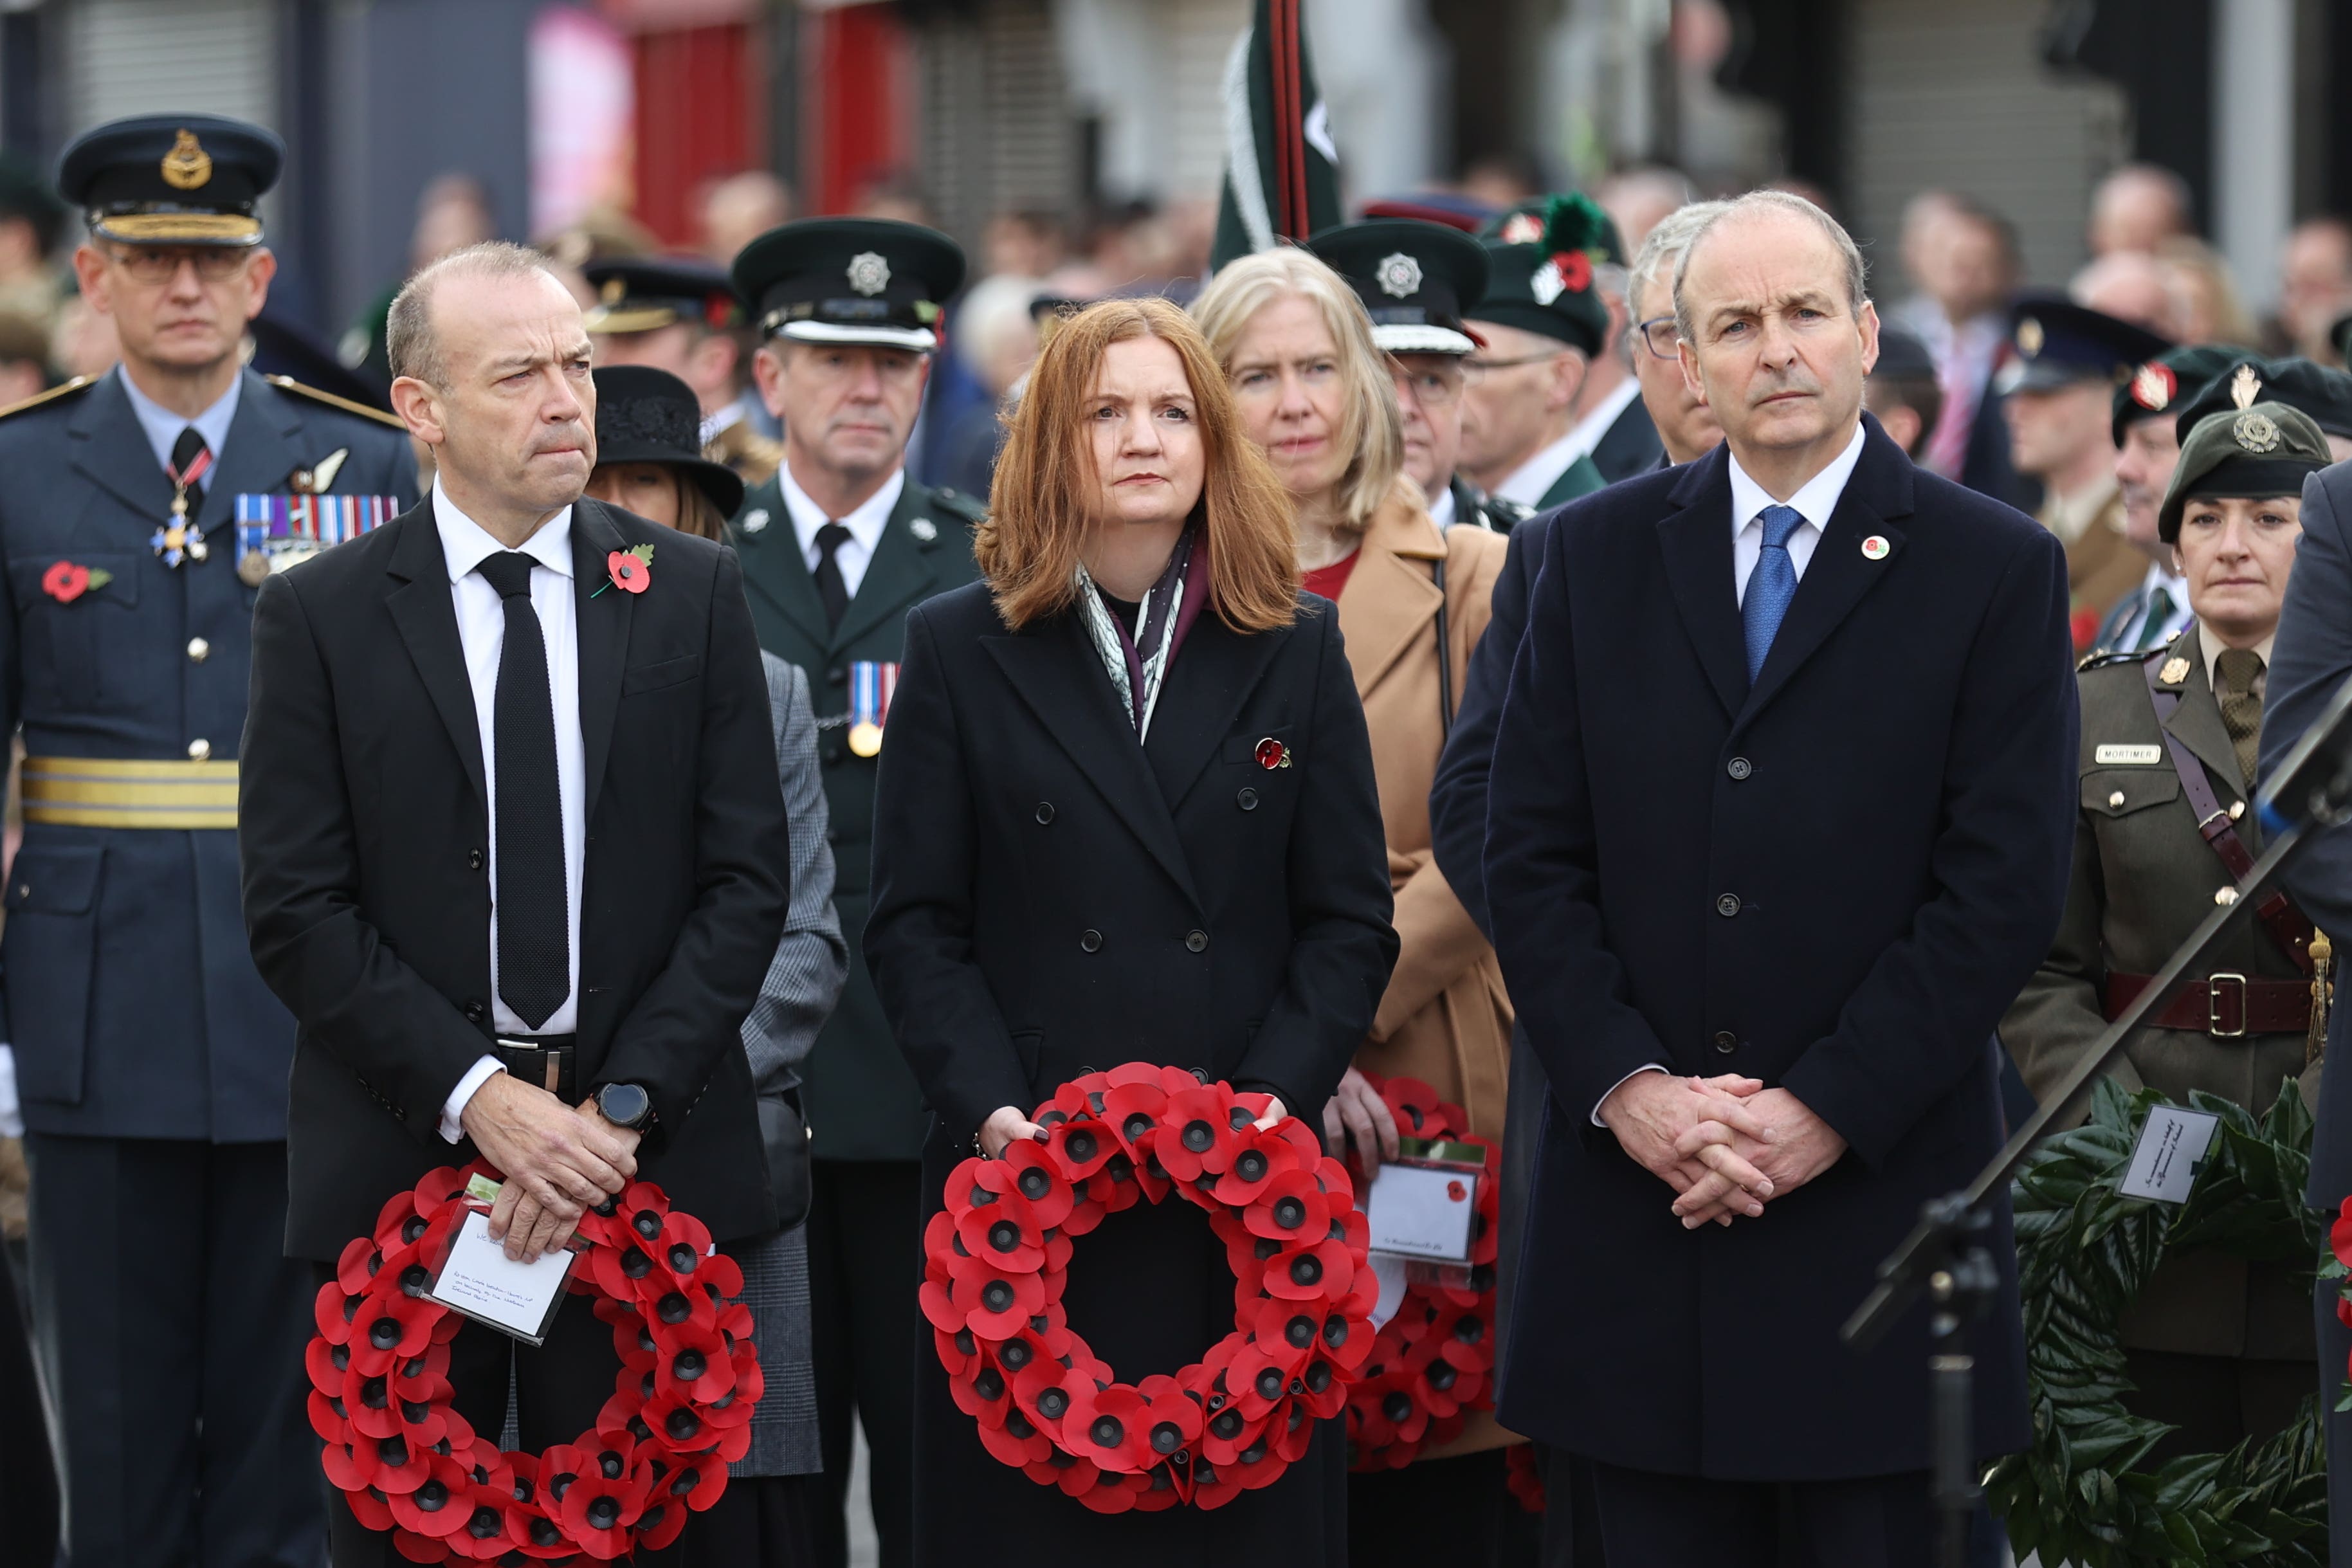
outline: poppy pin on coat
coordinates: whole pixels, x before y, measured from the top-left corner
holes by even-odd
[[[1862,552],[1868,560],[1876,561],[1885,559],[1890,552],[1890,545],[1883,536],[1874,534],[1864,539],[1860,545]]]

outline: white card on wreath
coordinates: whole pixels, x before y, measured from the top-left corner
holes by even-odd
[[[2159,1104],[2151,1109],[2118,1190],[2124,1195],[2176,1205],[2187,1202],[2208,1149],[2218,1131],[2220,1119],[2215,1114]]]
[[[1383,1163],[1373,1180],[1365,1206],[1370,1250],[1442,1261],[1467,1262],[1474,1223],[1476,1172]]]
[[[488,1237],[487,1213],[478,1209],[467,1212],[440,1272],[428,1292],[429,1299],[532,1344],[541,1343],[575,1255],[561,1247],[542,1255],[535,1263],[509,1260],[502,1244]]]

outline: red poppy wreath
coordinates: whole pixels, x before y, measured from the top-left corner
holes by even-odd
[[[1269,1100],[1174,1068],[1132,1064],[1065,1083],[1035,1114],[1048,1139],[1009,1144],[999,1161],[966,1160],[949,1177],[945,1207],[929,1222],[921,1302],[958,1406],[976,1420],[982,1443],[996,1458],[1098,1512],[1152,1511],[1187,1503],[1207,1510],[1271,1483],[1307,1451],[1317,1420],[1339,1415],[1374,1340],[1368,1321],[1378,1283],[1366,1264],[1367,1228],[1346,1171],[1295,1116],[1257,1131]],[[1235,1326],[1199,1363],[1124,1383],[1068,1326],[1062,1302],[1074,1243],[1114,1213],[1173,1194],[1206,1211],[1235,1276]]]
[[[478,1163],[437,1169],[386,1204],[371,1236],[352,1240],[316,1300],[317,1335],[307,1348],[310,1422],[324,1442],[323,1470],[365,1527],[392,1533],[399,1554],[415,1563],[608,1560],[673,1542],[690,1511],[709,1509],[725,1489],[728,1463],[748,1451],[751,1412],[763,1390],[739,1265],[716,1252],[702,1223],[672,1208],[659,1186],[639,1182],[582,1219],[583,1255],[574,1262],[566,1288],[594,1299],[594,1314],[611,1326],[622,1369],[593,1429],[536,1455],[499,1450],[452,1407],[449,1343],[465,1320],[425,1294],[465,1214],[468,1178],[497,1173]]]
[[[1362,1075],[1387,1105],[1404,1136],[1470,1145],[1483,1151],[1486,1175],[1476,1184],[1468,1282],[1461,1287],[1410,1282],[1396,1313],[1380,1327],[1360,1380],[1349,1389],[1347,1412],[1350,1469],[1361,1472],[1403,1467],[1427,1448],[1450,1442],[1463,1431],[1468,1412],[1493,1408],[1494,1302],[1500,1151],[1497,1144],[1472,1134],[1463,1108],[1439,1100],[1433,1089],[1418,1079]],[[1351,1152],[1349,1169],[1360,1179],[1360,1168]]]

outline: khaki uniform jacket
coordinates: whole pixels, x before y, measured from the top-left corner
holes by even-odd
[[[1340,627],[1370,736],[1402,948],[1371,1029],[1354,1065],[1384,1077],[1407,1076],[1427,1082],[1443,1100],[1462,1105],[1476,1135],[1498,1142],[1503,1137],[1513,1016],[1496,955],[1434,861],[1427,801],[1445,737],[1434,626],[1439,601],[1432,563],[1443,558],[1452,700],[1458,709],[1474,647],[1488,625],[1493,587],[1507,552],[1505,536],[1461,522],[1441,533],[1414,494],[1402,486],[1373,516],[1339,604]],[[1481,1412],[1454,1441],[1428,1457],[1474,1452],[1518,1440]]]
[[[2129,543],[2123,531],[2125,512],[2119,490],[2065,547],[2070,592],[2075,607],[2092,607],[2102,619],[2117,601],[2141,584],[2147,574],[2147,558]],[[2041,520],[2047,527],[2052,518],[2046,504]]]
[[[2097,661],[2079,675],[2082,706],[2080,810],[2066,910],[2051,953],[2004,1017],[2000,1033],[2036,1097],[2046,1097],[2105,1030],[2105,981],[2109,972],[2152,974],[2214,906],[2215,891],[2234,880],[2200,832],[2158,726],[2141,658]],[[2210,1252],[2168,1258],[2124,1321],[2125,1343],[2141,1349],[2260,1359],[2297,1359],[2314,1354],[2309,1292],[2285,1275]],[[2315,1103],[2320,1066],[2305,1067],[2302,1033],[2216,1038],[2201,1031],[2145,1028],[2131,1040],[2113,1076],[2129,1092],[2147,1086],[2179,1102],[2198,1089],[2262,1112],[2274,1101],[2284,1079],[2298,1079],[2308,1102]],[[2200,762],[2223,808],[2248,798],[2192,627],[2146,657],[2182,678],[2166,685],[2182,695],[2168,726]],[[2258,919],[2249,919],[2226,940],[2206,971],[2285,981],[2304,977]],[[2261,854],[2261,836],[2251,808],[2236,825],[2251,853]],[[2113,758],[2158,748],[2154,763],[2098,761],[2103,746]]]

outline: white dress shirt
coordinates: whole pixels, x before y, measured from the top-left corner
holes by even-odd
[[[1570,430],[1567,438],[1573,456],[1587,456],[1593,452],[1619,418],[1640,394],[1638,376],[1630,375]]]
[[[849,596],[854,598],[906,484],[903,466],[890,476],[875,494],[844,518],[833,519],[794,482],[788,461],[777,469],[779,487],[810,572],[814,574],[824,558],[815,537],[827,521],[838,521],[848,530],[851,537],[838,547],[834,557]]]
[[[173,452],[184,429],[194,425],[214,455],[215,465],[219,460],[240,399],[242,374],[231,379],[226,394],[193,419],[163,407],[144,395],[119,365],[112,373],[120,379],[160,468],[170,468]]]
[[[1544,497],[1583,451],[1575,445],[1578,433],[1572,431],[1540,448],[1490,492],[1531,508],[1541,508]]]
[[[1760,556],[1763,534],[1760,514],[1767,507],[1783,503],[1798,510],[1805,521],[1790,536],[1787,546],[1795,575],[1801,582],[1822,533],[1856,466],[1864,443],[1864,432],[1858,422],[1853,437],[1842,452],[1785,502],[1778,502],[1744,470],[1734,454],[1729,458],[1734,537],[1735,600],[1743,604],[1746,588]],[[1643,1072],[1667,1072],[1665,1066],[1651,1063],[1617,1080],[1594,1106],[1590,1116],[1594,1126],[1604,1126],[1598,1110],[1617,1087]]]
[[[535,559],[530,580],[531,604],[541,625],[551,680],[558,779],[566,878],[570,990],[555,1012],[536,1026],[527,1025],[498,993],[499,963],[497,931],[498,866],[495,704],[506,617],[500,595],[475,568],[507,547],[456,508],[436,479],[432,499],[478,727],[489,813],[488,864],[493,912],[489,931],[494,1027],[500,1036],[561,1035],[577,1030],[581,903],[584,858],[585,747],[580,721],[578,650],[569,506],[551,519],[520,547]],[[449,1142],[462,1140],[461,1110],[484,1080],[503,1068],[495,1055],[484,1054],[460,1081],[445,1104],[439,1130]]]
[[[1431,519],[1442,531],[1451,526],[1457,521],[1454,491],[1449,484],[1440,487],[1435,495],[1429,502],[1428,509]]]

